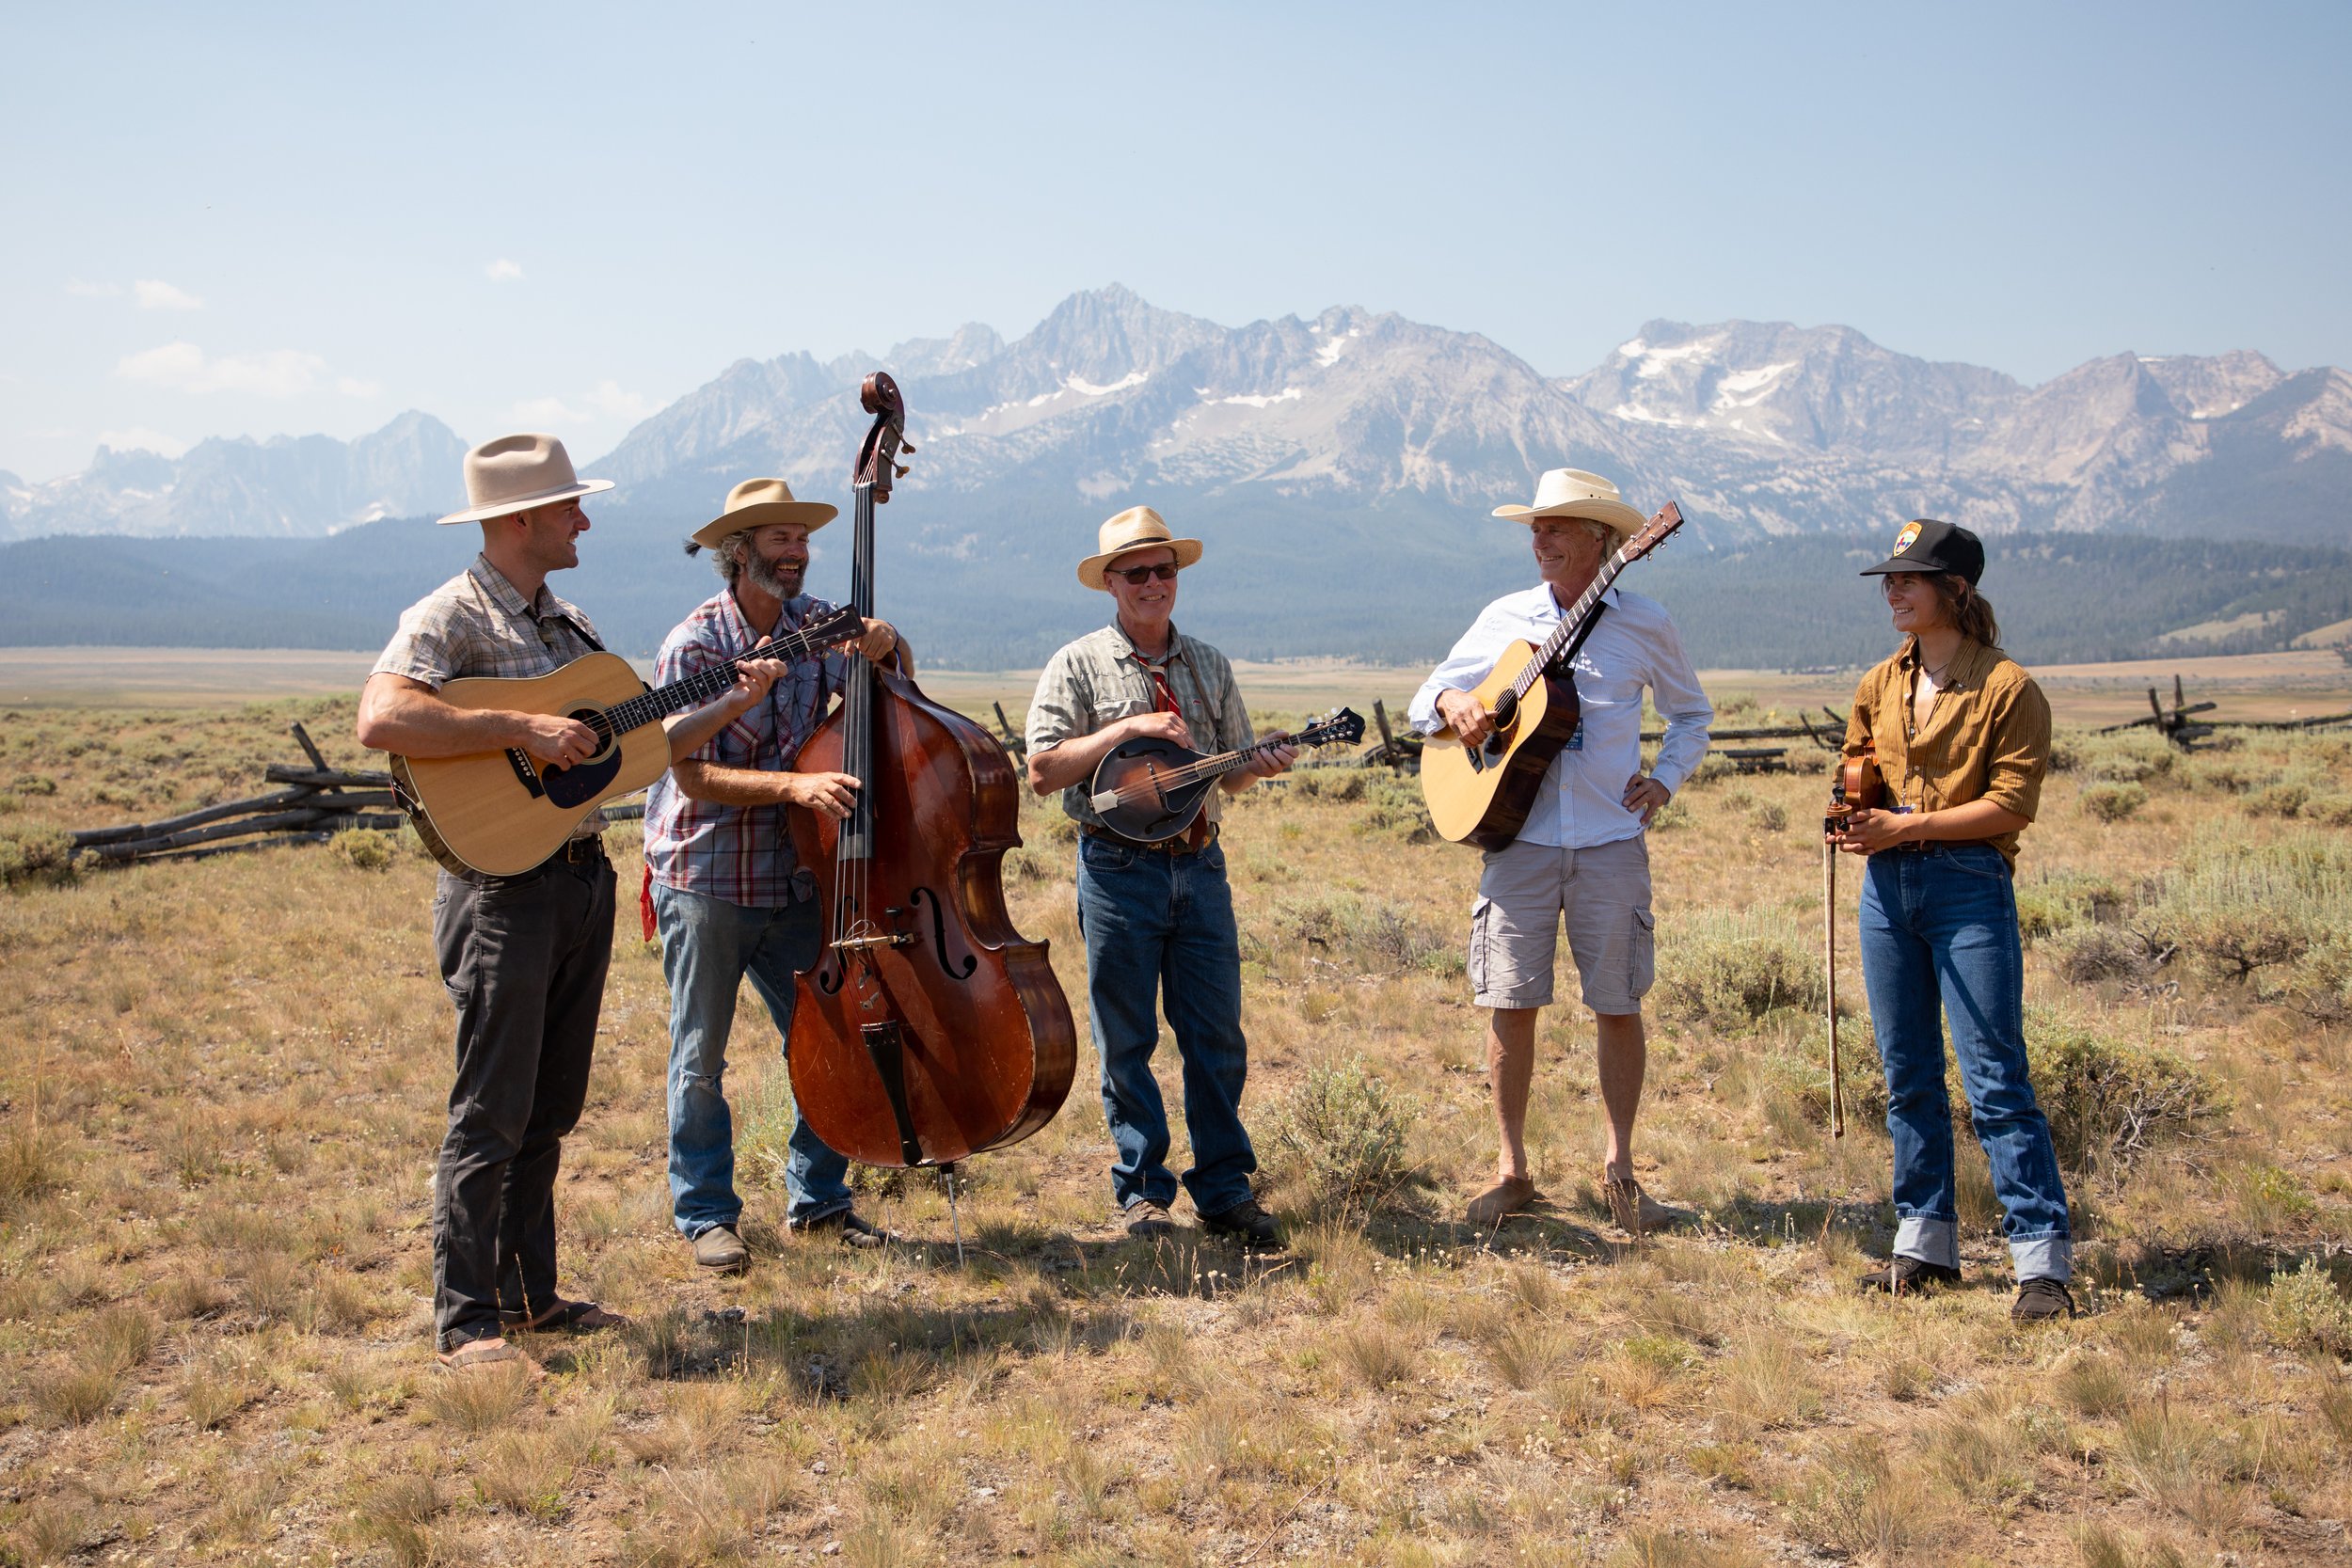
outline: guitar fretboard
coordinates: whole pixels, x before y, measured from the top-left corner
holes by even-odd
[[[613,705],[590,723],[603,738],[612,738],[675,713],[706,705],[723,695],[734,685],[739,665],[752,659],[794,660],[815,648],[844,639],[852,622],[847,612],[836,612],[787,635],[770,641],[695,673]]]
[[[1634,557],[1628,554],[1630,545],[1613,553],[1604,562],[1597,575],[1563,616],[1561,624],[1513,683],[1512,689],[1522,698],[1581,632],[1597,610],[1602,597]]]

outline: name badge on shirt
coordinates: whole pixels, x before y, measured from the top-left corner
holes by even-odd
[[[1584,740],[1584,726],[1581,721],[1567,741],[1565,750],[1572,752],[1579,752],[1582,749]]]

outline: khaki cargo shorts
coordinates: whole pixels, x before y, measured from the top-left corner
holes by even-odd
[[[1476,1006],[1491,1008],[1530,1009],[1551,1004],[1558,937],[1564,916],[1584,1005],[1597,1014],[1635,1014],[1654,979],[1654,921],[1645,838],[1636,837],[1589,848],[1572,849],[1518,842],[1486,854],[1472,919],[1468,965]]]

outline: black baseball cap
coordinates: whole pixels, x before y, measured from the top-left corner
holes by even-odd
[[[1979,537],[1966,529],[1933,519],[1920,518],[1906,523],[1896,538],[1893,555],[1884,562],[1862,570],[1861,576],[1900,573],[1956,573],[1973,587],[1980,578],[1986,557]]]

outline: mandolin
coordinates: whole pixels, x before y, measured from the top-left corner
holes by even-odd
[[[1215,755],[1205,755],[1158,736],[1138,737],[1120,744],[1099,762],[1092,780],[1089,802],[1106,828],[1124,838],[1146,844],[1170,838],[1184,832],[1201,810],[1209,790],[1218,780],[1255,762],[1279,746],[1307,748],[1361,740],[1365,726],[1362,717],[1342,707],[1319,719],[1298,734]]]
[[[1494,732],[1478,747],[1467,747],[1449,727],[1424,737],[1421,780],[1434,825],[1441,837],[1492,850],[1508,846],[1524,825],[1547,772],[1581,722],[1581,704],[1567,665],[1603,610],[1602,595],[1628,565],[1646,555],[1681,527],[1685,518],[1671,500],[1604,562],[1595,578],[1542,646],[1522,641],[1508,644],[1485,681],[1470,692],[1494,717]]]
[[[852,609],[840,609],[740,655],[659,689],[648,689],[625,659],[609,653],[590,653],[544,676],[450,679],[439,690],[440,699],[460,708],[564,715],[589,724],[602,743],[594,756],[567,767],[544,763],[521,748],[449,757],[390,757],[395,797],[435,859],[454,874],[516,875],[535,867],[563,847],[581,820],[601,802],[651,784],[670,765],[669,742],[660,720],[713,702],[735,685],[737,664],[754,658],[791,661],[859,637],[863,624]]]

